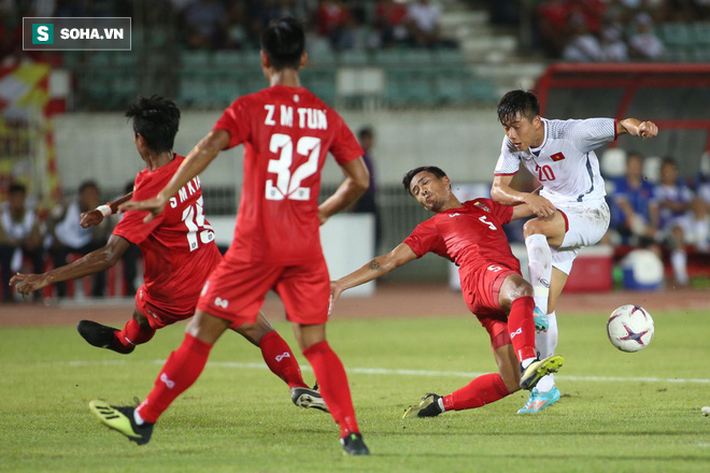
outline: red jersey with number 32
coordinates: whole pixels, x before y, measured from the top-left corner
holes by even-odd
[[[462,207],[439,213],[418,225],[412,233],[404,241],[419,258],[429,251],[455,262],[463,270],[473,270],[485,268],[492,264],[499,264],[519,272],[521,267],[518,260],[512,253],[509,242],[502,228],[503,224],[509,223],[513,212],[513,207],[500,204],[490,199],[481,198],[465,202]]]
[[[144,260],[144,278],[149,301],[169,311],[173,308],[178,314],[195,305],[204,282],[211,271],[222,258],[215,244],[212,228],[204,217],[202,193],[199,178],[195,177],[170,199],[163,212],[148,223],[142,222],[148,212],[142,211],[127,211],[112,233],[140,246]],[[154,197],[169,181],[185,158],[175,154],[173,161],[152,171],[146,168],[136,175],[132,200],[140,201]]]
[[[245,143],[243,185],[234,238],[228,257],[247,262],[265,262],[286,265],[300,264],[322,255],[319,233],[318,204],[322,169],[329,151],[340,165],[362,156],[363,152],[355,137],[338,114],[305,88],[276,85],[238,99],[226,110],[213,128],[229,131],[230,137],[229,148]]]

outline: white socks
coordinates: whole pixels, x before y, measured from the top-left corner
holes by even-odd
[[[145,424],[144,423],[144,421],[140,415],[137,408],[134,411],[134,420],[138,426]]]
[[[553,355],[556,349],[558,341],[558,327],[556,319],[556,312],[551,312],[553,313],[547,314],[549,325],[547,332],[536,333],[535,339],[536,341],[536,348],[541,359]],[[537,389],[542,392],[549,392],[554,386],[554,376],[552,373],[541,378],[537,385]]]
[[[536,304],[544,314],[547,314],[548,306],[549,289],[550,285],[552,268],[551,263],[551,251],[546,237],[541,234],[535,234],[527,237],[525,241],[528,255],[528,265],[530,281],[534,289],[534,299]]]

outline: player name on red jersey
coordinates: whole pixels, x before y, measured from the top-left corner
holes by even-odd
[[[171,208],[176,208],[178,204],[178,197],[180,203],[185,202],[188,198],[190,196],[196,193],[201,187],[201,183],[198,176],[196,176],[179,190],[176,197],[172,197],[169,201]]]
[[[294,127],[294,118],[297,118],[297,126],[302,129],[312,129],[325,130],[328,128],[326,110],[310,108],[296,108],[297,115],[294,116],[293,107],[286,105],[282,105],[278,108],[273,104],[265,104],[264,107],[267,113],[264,123],[268,126],[276,126],[278,122],[281,126]]]

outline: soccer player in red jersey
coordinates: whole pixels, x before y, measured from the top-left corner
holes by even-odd
[[[20,293],[26,295],[56,282],[80,278],[109,268],[118,262],[132,242],[139,245],[144,258],[144,284],[136,293],[134,315],[120,331],[89,320],[80,321],[77,328],[82,337],[92,345],[125,354],[133,352],[135,346],[149,341],[158,329],[190,317],[194,314],[200,291],[206,278],[222,259],[215,243],[212,228],[203,213],[203,199],[199,178],[195,177],[170,198],[167,210],[148,224],[143,223],[146,212],[127,211],[105,246],[72,263],[41,274],[16,274],[11,281]],[[136,100],[125,113],[133,120],[134,142],[147,167],[136,175],[133,195],[135,199],[150,197],[162,189],[185,159],[172,152],[174,138],[178,130],[180,111],[172,101],[155,96]],[[234,329],[260,348],[268,367],[289,385],[294,403],[299,406],[328,410],[319,393],[307,387],[302,378],[299,366],[288,345],[270,325],[262,313],[255,322]],[[96,210],[82,214],[82,225],[99,224],[104,215]]]
[[[255,322],[266,293],[273,289],[281,298],[301,349],[313,368],[323,397],[340,429],[340,436],[344,451],[352,455],[370,454],[360,434],[343,365],[326,341],[325,332],[330,292],[329,277],[319,238],[319,226],[331,216],[354,202],[368,188],[369,176],[361,156],[363,152],[355,137],[338,114],[306,89],[300,87],[299,70],[307,60],[303,28],[297,20],[288,18],[274,21],[262,36],[261,66],[271,87],[238,99],[226,109],[210,133],[198,143],[170,181],[152,200],[124,204],[124,208],[151,210],[146,222],[169,207],[169,198],[201,172],[223,150],[245,143],[243,189],[233,242],[224,259],[207,279],[198,303],[196,314],[188,326],[183,344],[169,358],[157,378],[153,390],[137,408],[115,407],[99,401],[92,401],[91,410],[104,423],[141,445],[149,441],[154,424],[175,398],[194,383],[204,368],[212,346],[226,329]],[[322,168],[328,152],[332,153],[346,177],[335,193],[318,206],[318,199]]]
[[[333,305],[344,290],[357,286],[384,275],[397,268],[431,251],[458,264],[464,298],[468,307],[477,317],[489,334],[499,372],[480,376],[467,385],[446,396],[427,394],[418,405],[409,407],[404,417],[433,417],[449,410],[461,410],[479,407],[498,400],[520,389],[532,390],[540,378],[562,366],[563,358],[555,355],[540,360],[536,358],[533,288],[521,275],[519,262],[512,253],[502,225],[532,214],[526,205],[506,206],[489,199],[480,198],[461,203],[451,190],[451,181],[441,169],[431,165],[410,170],[403,178],[404,188],[423,206],[437,215],[418,225],[404,241],[389,253],[376,257],[367,265],[331,283]]]

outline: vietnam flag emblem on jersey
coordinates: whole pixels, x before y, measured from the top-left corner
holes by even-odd
[[[559,152],[550,156],[552,160],[556,162],[561,160],[565,159],[565,156],[560,152]]]

